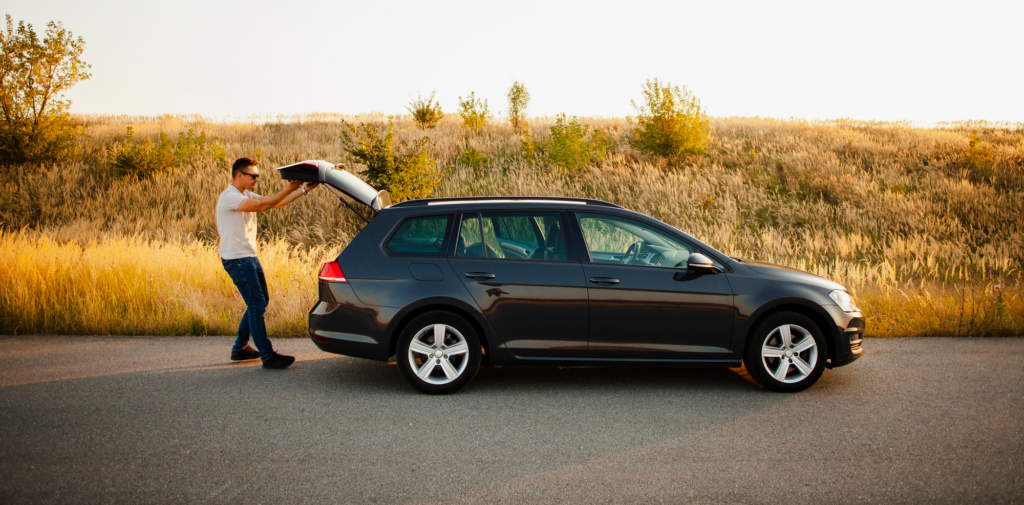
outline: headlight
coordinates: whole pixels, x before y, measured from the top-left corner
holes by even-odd
[[[840,290],[834,290],[829,293],[829,297],[845,312],[859,312],[859,308],[856,307],[852,298],[846,291]]]

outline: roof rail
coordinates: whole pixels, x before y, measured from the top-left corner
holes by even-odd
[[[490,201],[513,201],[536,202],[541,201],[555,203],[560,202],[618,208],[622,208],[621,206],[604,201],[594,199],[572,198],[537,196],[489,196],[485,197],[461,197],[421,199],[409,200],[392,205],[392,207],[410,207],[444,204],[472,203]]]

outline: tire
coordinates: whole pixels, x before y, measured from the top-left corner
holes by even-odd
[[[475,329],[462,317],[449,311],[431,311],[418,316],[408,323],[401,333],[397,347],[397,364],[405,380],[416,389],[426,394],[447,394],[456,392],[470,382],[477,372],[481,361],[481,345]],[[442,345],[436,345],[436,336],[438,331],[443,331]]]
[[[828,348],[821,330],[810,318],[798,313],[785,311],[770,315],[758,325],[749,337],[744,355],[744,362],[747,372],[760,384],[769,390],[783,392],[797,392],[807,389],[817,381],[823,373],[828,356]]]

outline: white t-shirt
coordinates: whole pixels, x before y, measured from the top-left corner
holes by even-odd
[[[257,199],[261,196],[248,190],[243,193],[230,183],[227,188],[220,194],[216,208],[217,226],[221,241],[219,252],[221,259],[234,259],[257,256],[257,221],[255,212],[242,212],[237,210],[240,203],[246,198]]]

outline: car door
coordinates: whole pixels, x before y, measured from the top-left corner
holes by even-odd
[[[688,256],[695,251],[693,245],[651,224],[611,214],[573,212],[577,227],[585,245],[580,254],[588,284],[590,305],[588,358],[674,359],[724,359],[729,352],[733,319],[732,291],[726,273],[715,274],[690,272],[686,268]]]
[[[563,211],[548,211],[463,212],[453,255],[448,258],[450,263],[478,304],[482,312],[513,354],[525,357],[584,357],[587,350],[588,294],[583,272],[574,248],[566,244],[566,225],[568,217]]]

